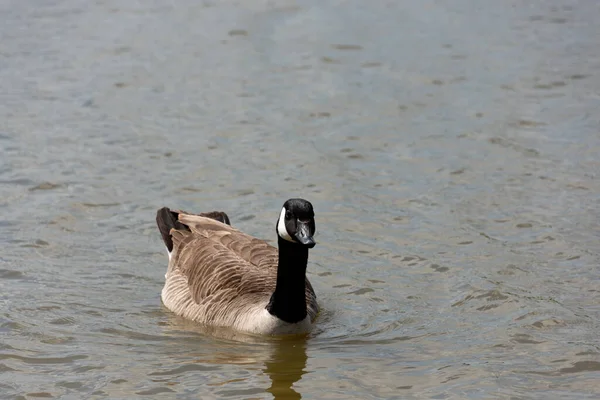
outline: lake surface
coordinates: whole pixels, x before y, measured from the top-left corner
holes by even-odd
[[[516,399],[599,398],[600,382],[600,1],[481,1],[223,1],[141,2],[49,0],[0,4],[0,377],[0,398],[325,399]],[[237,228],[275,242],[275,222],[284,200],[303,196],[315,205],[319,244],[311,252],[308,272],[323,309],[315,331],[305,338],[257,338],[226,331],[210,331],[172,315],[159,302],[168,259],[154,221],[156,209],[164,205],[191,211],[225,210]]]

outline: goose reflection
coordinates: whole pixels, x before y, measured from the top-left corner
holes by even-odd
[[[270,386],[264,390],[277,400],[302,399],[301,395],[294,387],[306,372],[307,358],[307,335],[301,335],[274,337],[255,336],[224,328],[207,327],[196,324],[175,316],[169,316],[167,323],[162,325],[164,333],[173,337],[169,351],[170,358],[186,359],[186,363],[190,362],[207,366],[212,365],[241,365],[248,366],[249,371],[256,370],[250,366],[258,366],[271,382]],[[209,386],[224,388],[231,380],[209,385]],[[178,349],[173,352],[173,346]]]
[[[293,388],[294,384],[300,380],[302,376],[306,371],[307,356],[306,351],[306,337],[283,338],[274,343],[273,352],[269,360],[265,362],[265,367],[263,371],[271,378],[271,386],[267,390],[276,400],[293,399],[301,399],[302,395]]]

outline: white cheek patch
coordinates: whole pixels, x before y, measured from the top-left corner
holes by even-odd
[[[285,207],[283,207],[280,214],[277,226],[277,231],[279,236],[283,239],[292,242],[296,242],[289,234],[285,226],[285,217],[286,211]]]

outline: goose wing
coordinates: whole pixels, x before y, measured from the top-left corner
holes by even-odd
[[[271,270],[276,273],[278,258],[278,250],[265,241],[253,237],[230,226],[215,220],[201,216],[184,213],[179,213],[179,221],[188,226],[193,234],[209,239],[213,242],[222,246],[233,254],[255,267],[264,272]]]
[[[179,214],[179,220],[191,230],[171,230],[174,246],[170,269],[174,273],[186,277],[188,289],[194,302],[200,305],[217,302],[222,303],[250,296],[246,301],[257,302],[261,300],[268,300],[275,287],[277,267],[277,250],[265,242],[251,237],[229,226],[209,218],[186,214]]]

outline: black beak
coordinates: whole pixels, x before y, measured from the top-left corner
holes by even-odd
[[[313,237],[314,231],[314,223],[311,223],[311,221],[304,222],[299,220],[297,222],[297,226],[295,238],[299,243],[309,248],[313,248],[316,244]]]

